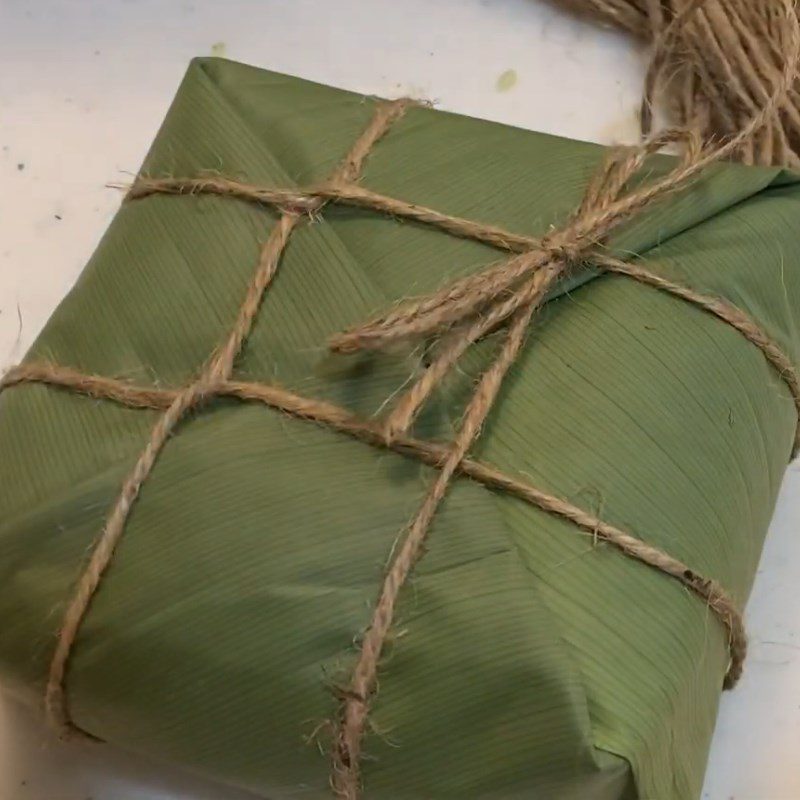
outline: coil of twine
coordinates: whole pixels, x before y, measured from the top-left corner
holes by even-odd
[[[673,125],[697,130],[706,143],[729,137],[741,130],[774,92],[781,79],[786,60],[785,32],[787,23],[784,4],[778,0],[555,0],[556,4],[624,30],[654,48],[645,83],[641,118],[643,134],[650,133],[653,106],[662,109]],[[747,164],[776,165],[800,168],[800,82],[795,81],[762,128],[740,145],[733,157]]]

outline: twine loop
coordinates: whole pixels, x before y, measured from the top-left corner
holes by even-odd
[[[404,301],[387,312],[332,337],[328,345],[333,352],[346,353],[387,348],[405,340],[424,339],[435,356],[421,375],[399,398],[384,422],[384,433],[390,439],[408,432],[427,400],[469,347],[479,340],[507,325],[517,315],[532,315],[573,267],[602,251],[610,234],[665,194],[684,186],[706,165],[720,158],[733,148],[731,142],[705,151],[698,149],[696,136],[690,132],[671,129],[658,134],[639,146],[612,149],[587,186],[579,204],[563,228],[553,229],[540,239],[531,241],[526,249],[515,257],[488,267],[474,275],[459,279],[429,295]],[[632,185],[649,155],[671,142],[682,142],[687,146],[678,167],[661,181],[643,187]]]

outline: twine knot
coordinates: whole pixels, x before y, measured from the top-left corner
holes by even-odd
[[[570,229],[549,234],[541,240],[541,248],[552,262],[562,263],[566,265],[573,265],[582,261],[585,255],[586,246],[575,231]]]
[[[667,131],[636,147],[625,147],[610,151],[594,178],[588,183],[581,202],[563,227],[553,229],[518,255],[475,274],[458,279],[430,295],[405,301],[387,312],[332,337],[329,342],[330,350],[339,353],[378,350],[407,340],[426,341],[433,358],[414,384],[401,395],[384,422],[383,430],[388,443],[408,432],[428,398],[472,344],[501,328],[510,326],[522,315],[529,319],[571,268],[592,258],[605,243],[610,233],[668,191],[683,185],[706,164],[719,157],[719,147],[701,155],[693,150],[669,176],[652,186],[630,188],[631,181],[641,170],[648,155],[668,141],[692,138],[684,132]]]
[[[312,217],[317,214],[324,204],[324,200],[312,194],[304,194],[298,193],[294,195],[287,194],[285,200],[277,205],[277,210],[282,213],[300,216],[307,215]]]

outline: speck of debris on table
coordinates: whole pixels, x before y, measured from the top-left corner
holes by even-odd
[[[508,69],[499,75],[496,82],[496,90],[499,92],[505,92],[511,90],[516,85],[518,78],[516,70],[512,69]]]
[[[17,170],[20,171],[21,171],[25,169],[25,163],[23,162],[18,162],[17,165]]]
[[[54,216],[56,220],[61,221],[63,217],[59,214],[55,214]]]

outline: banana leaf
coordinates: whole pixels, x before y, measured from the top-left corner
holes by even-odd
[[[276,800],[330,798],[327,725],[339,709],[335,689],[351,670],[394,544],[423,496],[432,468],[261,405],[217,398],[191,415],[168,442],[144,488],[75,642],[66,682],[72,721],[96,738],[187,767]],[[460,476],[435,519],[428,547],[404,589],[368,719],[363,766],[364,796],[373,800],[686,799],[699,796],[728,656],[726,632],[708,608],[673,579],[632,560],[557,517]],[[745,606],[798,420],[790,391],[759,349],[716,317],[665,292],[586,266],[551,293],[506,381],[473,455],[598,515],[718,581]],[[178,387],[188,383],[231,325],[277,211],[242,200],[204,195],[154,196],[123,204],[86,268],[26,357],[149,386]],[[112,504],[160,413],[25,382],[0,394],[0,681],[40,704],[63,611]],[[357,356],[330,355],[327,338],[408,296],[423,294],[502,257],[493,247],[369,210],[329,203],[319,217],[296,229],[235,368],[237,379],[274,383],[373,418],[419,367],[424,354],[414,348]],[[632,222],[609,242],[610,252],[644,257],[649,268],[694,289],[723,298],[749,314],[796,364],[800,353],[799,178],[779,169],[720,165]],[[357,94],[219,59],[193,60],[142,169],[148,175],[198,176],[209,170],[269,187],[303,187],[324,180],[370,120],[375,104]],[[602,147],[414,106],[373,149],[361,181],[373,190],[534,237],[566,222],[605,153]],[[492,356],[489,340],[478,345],[435,396],[414,430],[418,437],[449,440],[475,377]],[[673,167],[671,156],[654,156],[644,179]]]

